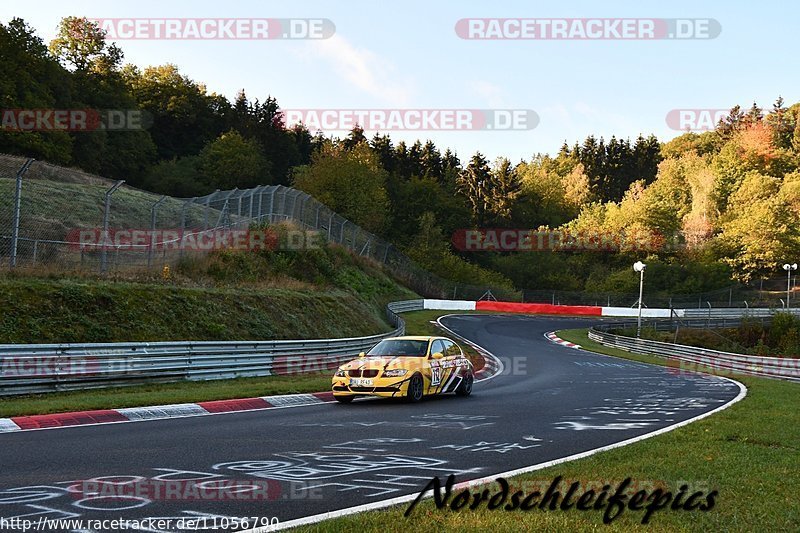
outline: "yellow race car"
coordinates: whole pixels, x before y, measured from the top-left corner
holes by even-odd
[[[474,378],[473,365],[464,355],[459,345],[450,339],[442,337],[406,336],[384,339],[366,353],[362,352],[359,357],[339,367],[332,379],[332,389],[335,399],[342,403],[348,403],[358,396],[398,397],[413,402],[420,401],[424,396],[454,392],[458,395],[467,396],[471,394]]]

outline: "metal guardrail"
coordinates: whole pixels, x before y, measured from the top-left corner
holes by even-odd
[[[800,359],[776,357],[753,356],[713,350],[697,347],[636,338],[610,333],[610,329],[623,329],[631,326],[635,327],[635,323],[609,323],[591,327],[588,334],[590,339],[601,344],[631,352],[653,355],[675,360],[679,370],[706,372],[718,375],[727,375],[737,373],[764,377],[777,378],[800,382]],[[662,324],[669,325],[669,321],[663,321]],[[684,322],[684,326],[689,324]]]
[[[684,318],[694,318],[701,319],[708,318],[712,319],[727,318],[740,318],[744,317],[759,318],[770,317],[777,312],[789,312],[793,314],[800,314],[800,309],[793,308],[788,310],[779,308],[775,309],[767,308],[707,308],[703,309],[684,309]]]
[[[365,351],[384,338],[405,334],[405,324],[399,313],[423,309],[423,300],[409,300],[390,303],[387,307],[388,320],[396,329],[386,333],[355,338],[309,340],[198,342],[168,342],[0,345],[0,396],[39,393],[190,380],[207,380],[316,372],[330,370]]]

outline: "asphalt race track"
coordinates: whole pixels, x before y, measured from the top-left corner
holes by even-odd
[[[719,378],[679,374],[670,369],[620,360],[554,345],[542,337],[546,331],[586,326],[597,320],[516,316],[463,315],[443,318],[443,324],[493,353],[504,362],[504,373],[476,385],[472,397],[462,398],[452,395],[411,405],[391,400],[369,399],[346,405],[330,403],[313,406],[176,419],[0,434],[0,513],[1,517],[113,519],[220,517],[275,517],[282,522],[417,493],[435,475],[443,479],[455,472],[457,481],[481,478],[577,454],[653,432],[718,408],[741,395],[737,383]],[[199,484],[205,488],[239,485],[239,500],[209,501],[178,496],[154,496],[152,482],[181,482],[182,491]],[[94,485],[119,487],[124,495],[124,487],[144,486],[138,497],[110,498],[85,491]],[[254,496],[247,484],[257,480],[260,496]]]

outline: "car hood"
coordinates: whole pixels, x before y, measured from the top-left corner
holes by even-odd
[[[367,369],[402,368],[408,368],[411,366],[419,366],[427,358],[414,356],[382,356],[380,357],[365,357],[355,359],[341,366],[340,369],[344,370]]]

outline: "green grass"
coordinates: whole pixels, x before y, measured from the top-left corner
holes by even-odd
[[[0,343],[117,342],[187,340],[253,340],[331,338],[376,334],[389,329],[375,308],[352,293],[337,289],[322,290],[256,289],[217,287],[179,287],[165,284],[72,279],[6,279],[0,281]]]
[[[329,373],[316,374],[276,376],[195,382],[185,382],[89,390],[85,391],[63,392],[17,397],[8,397],[0,399],[0,417],[4,417],[88,410],[146,406],[254,397],[271,395],[316,392],[327,390],[330,386],[331,378]]]
[[[661,510],[652,516],[649,526],[640,524],[644,511],[627,510],[608,527],[602,523],[602,511],[487,511],[484,505],[477,511],[437,510],[431,499],[421,503],[409,518],[403,517],[406,505],[344,517],[299,529],[317,532],[380,532],[388,530],[485,531],[767,531],[800,531],[800,475],[800,387],[794,383],[744,376],[733,376],[749,388],[747,397],[724,411],[666,434],[580,460],[510,478],[512,486],[528,487],[546,485],[559,474],[569,481],[594,480],[617,483],[628,477],[640,482],[666,486],[673,491],[681,481],[698,490],[719,490],[717,504],[710,512]],[[559,331],[560,338],[577,343],[587,349],[632,360],[665,365],[666,360],[603,347],[588,339],[585,329]],[[494,493],[498,485],[492,484],[488,486]]]

